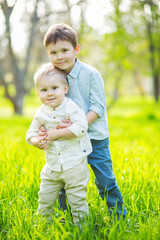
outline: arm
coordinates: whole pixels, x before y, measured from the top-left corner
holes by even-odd
[[[62,138],[68,139],[76,137],[80,137],[84,135],[87,131],[88,126],[86,117],[84,111],[77,106],[73,101],[69,101],[67,107],[67,115],[69,116],[70,120],[66,120],[70,122],[69,123],[64,129],[64,127],[62,128],[54,129],[47,131],[47,135],[48,135],[47,139],[54,140]]]
[[[68,129],[66,128],[72,124],[70,121],[71,120],[64,120],[64,122],[69,122],[71,123],[66,125],[62,125],[62,128],[61,127],[57,127],[56,129],[49,130],[47,131],[44,125],[40,126],[39,131],[39,136],[46,138],[46,140],[52,140],[52,141],[56,140],[60,138],[65,138],[69,139],[75,137],[75,135]],[[61,125],[57,125],[60,126],[61,126]]]
[[[91,110],[91,111],[88,112],[86,116],[88,121],[88,125],[95,121],[98,117],[98,114],[95,112]]]
[[[89,96],[90,106],[89,111],[87,115],[87,117],[89,124],[95,121],[97,118],[98,116],[100,119],[103,115],[105,111],[106,105],[105,96],[104,87],[104,83],[102,78],[99,72],[97,71],[93,72],[92,71],[91,78],[90,92]],[[94,111],[94,115],[93,113]],[[97,114],[97,117],[96,116]]]
[[[26,141],[30,144],[40,149],[44,150],[48,148],[50,142],[46,139],[46,135],[44,135],[38,136],[39,126],[40,128],[41,124],[37,118],[35,116],[26,135]]]
[[[90,104],[89,112],[87,114],[88,125],[95,121],[98,117],[102,117],[105,111],[106,106],[104,88],[104,83],[102,78],[98,71],[94,71],[96,72],[92,72],[91,76],[91,81],[89,98]],[[72,123],[71,120],[62,120],[62,123],[66,123],[62,125],[57,125],[57,129],[66,128],[70,127]]]
[[[63,128],[61,129],[54,129],[47,131],[47,135],[46,139],[48,140],[52,140],[52,141],[62,138],[68,139],[76,137],[74,136],[76,135],[67,128]]]
[[[88,112],[86,116],[88,121],[88,125],[95,121],[98,117],[98,114],[95,112],[91,110],[91,111]],[[56,129],[57,128],[58,129],[67,128],[72,125],[72,124],[71,120],[62,120],[62,123],[66,123],[63,125],[57,125]]]

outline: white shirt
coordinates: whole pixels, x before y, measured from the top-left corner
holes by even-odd
[[[67,128],[77,136],[70,139],[60,139],[53,141],[49,147],[45,151],[45,157],[47,166],[52,170],[60,172],[62,167],[64,171],[77,165],[88,155],[92,152],[92,147],[90,141],[89,136],[87,132],[88,124],[87,119],[83,110],[79,108],[77,104],[70,99],[65,97],[64,101],[58,107],[54,108],[49,107],[43,104],[38,110],[35,115],[28,131],[26,135],[26,139],[28,143],[30,143],[29,139],[34,136],[38,137],[38,132],[41,125],[45,126],[47,130],[55,128],[58,124],[62,124],[61,121],[63,119],[70,119],[73,124]]]

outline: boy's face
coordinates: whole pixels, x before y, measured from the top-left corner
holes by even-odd
[[[72,42],[59,40],[54,44],[54,43],[49,44],[46,49],[50,59],[51,63],[56,67],[62,70],[66,70],[64,71],[68,74],[72,69],[75,63],[75,57],[80,51],[80,47],[77,43],[77,45],[75,49],[71,43]]]
[[[46,76],[38,82],[37,87],[38,94],[43,104],[44,104],[52,108],[56,108],[57,107],[63,102],[65,95],[68,91],[68,85],[62,83],[59,75],[57,74],[53,75],[55,76]]]

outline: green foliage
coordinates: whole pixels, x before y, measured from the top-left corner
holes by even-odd
[[[52,239],[56,240],[63,239],[83,239],[93,240],[108,239],[112,240],[121,239],[132,239],[136,240],[145,239],[159,239],[160,233],[160,177],[160,165],[159,160],[160,156],[159,149],[160,116],[159,109],[160,105],[154,103],[153,99],[139,98],[123,98],[109,111],[110,146],[113,163],[114,171],[126,205],[128,210],[128,214],[127,219],[118,221],[112,218],[108,214],[107,207],[100,198],[94,182],[94,177],[90,168],[90,179],[87,198],[88,200],[90,213],[85,225],[81,230],[76,226],[73,225],[70,213],[64,213],[55,206],[55,213],[52,221],[36,215],[38,200],[38,194],[40,182],[40,172],[45,162],[43,152],[29,145],[25,141],[25,135],[32,119],[28,117],[16,117],[0,119],[0,132],[1,140],[0,163],[0,239],[45,239],[47,240]],[[59,223],[63,216],[66,220],[65,224]]]

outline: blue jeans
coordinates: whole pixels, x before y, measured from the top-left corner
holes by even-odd
[[[103,140],[91,140],[93,150],[91,154],[88,157],[88,162],[90,165],[95,175],[95,183],[98,189],[100,195],[103,200],[106,199],[107,204],[110,214],[113,210],[116,205],[117,207],[117,214],[121,214],[125,217],[127,213],[126,207],[124,206],[123,205],[123,201],[122,196],[116,181],[115,176],[113,172],[112,163],[109,147],[109,139],[107,138]],[[63,190],[62,190],[59,195],[59,202],[60,206],[64,209],[66,209],[65,195],[65,191]]]

